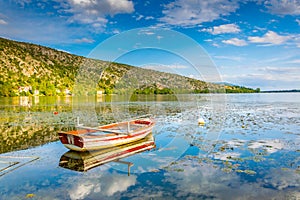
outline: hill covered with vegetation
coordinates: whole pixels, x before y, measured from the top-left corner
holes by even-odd
[[[75,55],[38,45],[21,42],[0,38],[0,96],[14,96],[43,95],[47,96],[62,95],[81,95],[106,94],[114,93],[121,94],[129,92],[137,94],[161,94],[184,93],[250,92],[259,92],[253,89],[235,86],[227,86],[218,84],[208,83],[175,74],[160,72],[148,69],[144,69],[123,64],[91,59]]]

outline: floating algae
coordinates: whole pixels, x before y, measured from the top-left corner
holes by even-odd
[[[235,172],[240,173],[244,173],[250,175],[254,175],[257,173],[255,171],[251,170],[242,170],[238,169],[236,170],[235,171]]]
[[[257,173],[255,171],[251,170],[244,170],[244,173],[251,175],[255,175]]]

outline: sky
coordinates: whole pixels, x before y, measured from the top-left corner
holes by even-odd
[[[42,45],[71,53],[88,57],[110,60],[106,55],[114,50],[111,46],[115,47],[117,51],[124,50],[115,57],[113,61],[180,74],[185,76],[217,82],[226,82],[243,86],[268,90],[300,89],[300,0],[256,0],[150,0],[146,1],[126,0],[0,0],[0,37]],[[210,78],[207,68],[200,68],[208,63],[207,59],[212,60],[209,64],[216,79]],[[205,63],[201,63],[204,57]]]

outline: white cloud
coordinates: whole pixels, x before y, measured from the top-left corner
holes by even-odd
[[[265,72],[278,74],[279,72],[279,74],[286,73],[290,73],[292,69],[292,72],[294,72],[294,70],[298,70],[299,71],[300,69],[294,68],[290,68],[276,67],[272,67],[269,66],[259,69],[259,71],[263,71]],[[276,60],[275,58],[274,60]]]
[[[144,20],[149,20],[156,19],[152,16],[148,16],[144,18],[146,19]]]
[[[257,43],[272,44],[277,45],[282,44],[287,41],[293,38],[290,36],[285,36],[279,35],[276,33],[272,31],[268,31],[264,36],[260,37],[255,36],[253,37],[248,37],[248,40],[252,43]]]
[[[4,25],[8,24],[5,20],[1,19],[0,20],[0,25]]]
[[[300,61],[295,57],[292,59],[282,58],[283,60],[276,59],[278,56],[275,55],[275,59],[270,59],[271,65],[265,65],[266,63],[262,61],[258,63],[247,66],[242,65],[232,66],[227,69],[221,75],[222,79],[227,82],[234,83],[238,85],[242,85],[254,88],[260,87],[263,90],[275,90],[296,89],[300,87],[300,68],[296,65],[300,65],[296,63]],[[282,66],[277,67],[273,66],[273,62],[278,63],[282,63]],[[250,70],[242,71],[247,68]],[[266,62],[270,62],[267,60],[266,58]]]
[[[237,46],[246,46],[247,44],[248,43],[244,40],[243,40],[236,38],[231,38],[233,39],[226,40],[222,40],[223,43],[232,45]]]
[[[77,9],[79,8],[74,6],[79,6],[86,9],[89,14],[106,14],[113,15],[121,13],[130,13],[134,11],[133,2],[128,0],[68,0],[69,3],[71,7],[71,9],[73,8]]]
[[[141,30],[137,33],[140,35],[155,35],[156,33],[150,30],[146,29],[147,30]]]
[[[136,16],[136,20],[138,21],[142,19],[143,18],[145,17],[142,15],[138,15],[140,16]]]
[[[300,48],[300,34],[297,34],[293,36],[294,42],[297,47]]]
[[[47,44],[67,44],[74,43],[74,38],[79,37],[75,35],[83,35],[87,33],[81,28],[75,26],[69,27],[64,17],[55,17],[57,16],[46,18],[41,18],[23,17],[28,15],[19,9],[19,13],[7,17],[9,20],[5,27],[2,26],[0,29],[0,34],[3,37],[9,37],[7,38],[22,40],[34,43],[38,43],[42,45]]]
[[[265,67],[258,70],[258,72],[249,74],[232,75],[228,76],[224,75],[223,77],[226,78],[230,78],[245,79],[251,79],[275,81],[294,82],[299,82],[300,78],[300,68],[294,67],[286,68],[288,67]]]
[[[241,61],[245,59],[243,57],[235,56],[213,56],[214,59],[229,60],[236,61],[240,62]]]
[[[231,73],[223,74],[221,76],[224,81],[237,84],[238,85],[244,85],[250,87],[255,88],[259,87],[264,90],[283,89],[295,89],[300,87],[300,69],[296,68],[297,67],[292,68],[270,67],[265,67],[255,72],[242,74],[235,74]]]
[[[158,35],[157,38],[159,40],[163,38],[163,36]]]
[[[91,24],[95,29],[100,29],[104,27],[108,21],[106,18],[108,15],[113,16],[117,14],[128,13],[132,13],[134,10],[133,2],[128,0],[67,0],[67,5],[65,1],[61,1],[62,10],[66,13],[71,13],[72,15],[69,20],[69,22],[76,22],[84,24]]]
[[[116,29],[111,32],[114,34],[120,34],[120,30]]]
[[[215,47],[220,47],[220,45],[216,43],[211,44]]]
[[[295,57],[297,58],[297,55],[290,54],[286,54],[288,55],[274,56],[274,55],[259,61],[258,62],[257,64],[260,65],[276,65],[280,63],[288,63],[292,60],[296,58]],[[267,66],[266,68],[268,68]]]
[[[22,6],[23,7],[27,4],[31,3],[31,0],[15,0],[15,4],[16,3]]]
[[[164,16],[159,20],[170,25],[182,26],[185,27],[198,25],[204,22],[210,22],[220,18],[224,16],[227,16],[234,12],[238,9],[239,5],[237,1],[223,0],[199,1],[191,0],[177,0],[166,5],[165,6],[163,12]]]
[[[204,29],[200,30],[203,31],[208,32],[214,35],[218,34],[229,33],[237,33],[241,31],[239,27],[240,26],[238,26],[234,24],[222,24],[224,25],[217,26],[211,27],[213,28]]]
[[[76,39],[75,42],[78,43],[91,43],[95,42],[93,39],[83,38],[79,39]]]
[[[265,5],[269,12],[273,14],[284,15],[300,15],[300,1],[298,0],[271,0],[269,1],[265,1]]]
[[[295,59],[297,60],[292,60],[287,62],[287,63],[296,64],[300,64],[300,59]],[[300,74],[300,69],[299,72]]]
[[[268,23],[270,24],[275,23],[277,22],[278,24],[278,20],[272,19],[271,20],[270,19]]]

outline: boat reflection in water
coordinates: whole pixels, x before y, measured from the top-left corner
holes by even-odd
[[[156,147],[153,135],[151,133],[143,139],[134,142],[119,146],[109,148],[96,151],[83,152],[73,151],[71,150],[62,155],[60,159],[59,166],[69,169],[77,171],[86,171],[90,169],[104,164],[110,162],[116,162],[128,165],[128,176],[130,173],[130,167],[133,166],[133,163],[119,160],[120,159],[131,156],[138,153],[145,151],[150,150]]]

